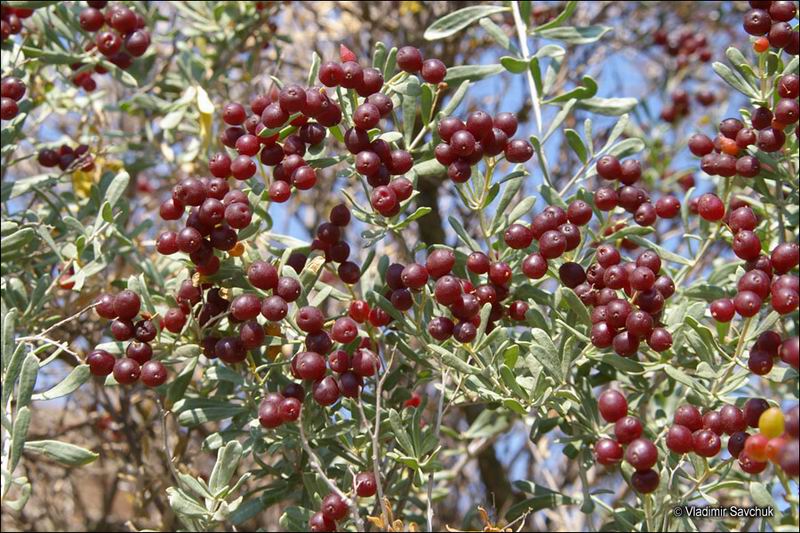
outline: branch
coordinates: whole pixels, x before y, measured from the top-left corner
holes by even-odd
[[[438,400],[437,415],[435,427],[435,433],[437,441],[439,440],[440,436],[441,422],[443,413],[446,382],[449,372],[450,371],[445,371],[444,365],[441,365],[441,388],[440,395]],[[431,532],[433,531],[433,518],[432,497],[434,477],[433,471],[428,476],[427,501],[427,530]]]
[[[527,39],[526,30],[526,25],[522,20],[519,8],[519,2],[513,0],[511,3],[512,11],[520,44],[520,49],[524,59],[529,60],[530,56]],[[531,100],[537,127],[537,134],[541,135],[541,112],[538,92],[531,73],[530,69],[526,69],[526,76],[531,93]]]
[[[325,473],[321,466],[319,460],[310,446],[304,430],[303,418],[302,416],[303,410],[301,409],[298,419],[298,424],[301,441],[303,448],[309,457],[309,461],[312,467],[334,493],[336,493],[350,508],[357,530],[364,531],[364,525],[359,515],[358,510],[357,503],[342,492],[337,486]]]

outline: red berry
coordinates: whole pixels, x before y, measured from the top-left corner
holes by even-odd
[[[642,438],[637,438],[628,445],[625,454],[625,460],[638,471],[643,471],[648,470],[654,466],[658,457],[658,452],[656,447],[650,440]]]
[[[699,198],[698,207],[698,212],[703,219],[710,221],[717,221],[723,218],[725,211],[723,202],[715,195],[711,193],[706,193]]]
[[[620,392],[610,389],[603,392],[598,399],[598,409],[602,417],[608,422],[615,422],[623,417],[627,415],[628,406],[625,398]]]
[[[596,164],[596,171],[601,178],[608,180],[616,180],[620,178],[622,174],[622,168],[619,160],[615,157],[607,154],[599,159]]]
[[[116,360],[113,369],[113,374],[116,381],[122,385],[128,385],[134,383],[139,379],[141,371],[139,363],[132,359],[126,357]]]
[[[438,84],[444,81],[447,71],[445,64],[438,59],[433,58],[425,60],[422,64],[421,71],[422,77],[427,83]]]
[[[634,472],[631,478],[631,484],[636,491],[643,494],[650,493],[656,490],[658,487],[660,480],[659,474],[654,470],[648,469],[646,470]]]
[[[423,60],[421,52],[417,48],[410,46],[404,46],[397,51],[396,59],[398,68],[407,72],[415,73],[421,70],[423,66]]]
[[[140,312],[141,302],[139,296],[131,290],[123,290],[115,296],[113,305],[116,316],[124,320],[133,318]]]
[[[104,350],[96,349],[87,355],[86,362],[89,366],[91,374],[95,376],[102,377],[111,374],[114,368],[116,360],[110,353]]]
[[[616,421],[614,431],[617,441],[621,444],[627,444],[640,437],[642,433],[643,429],[641,422],[636,417],[626,416]]]
[[[750,427],[757,428],[761,414],[769,408],[769,404],[764,399],[758,398],[750,398],[745,404],[743,412],[746,423]]]
[[[694,406],[685,403],[677,408],[674,415],[674,424],[681,425],[686,427],[693,432],[702,429],[703,423],[702,416],[699,410]]]
[[[670,427],[667,434],[666,441],[667,447],[673,452],[679,454],[684,454],[693,451],[693,438],[691,430],[682,425],[677,424]]]
[[[336,493],[330,493],[322,499],[321,511],[323,516],[327,519],[333,521],[338,521],[342,519],[347,515],[348,509],[347,503]]]
[[[146,361],[141,368],[141,381],[147,386],[153,388],[162,385],[166,382],[167,376],[166,367],[159,361]]]
[[[355,486],[356,492],[359,497],[371,497],[377,492],[377,486],[374,474],[370,472],[362,472],[357,475],[355,479]]]
[[[617,441],[607,438],[600,438],[595,444],[594,451],[597,462],[602,465],[613,465],[619,463],[623,457],[623,448]]]

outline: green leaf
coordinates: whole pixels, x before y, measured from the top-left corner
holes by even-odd
[[[732,87],[749,98],[756,100],[760,100],[760,95],[756,88],[748,84],[740,75],[736,73],[723,63],[715,62],[712,65],[713,70],[727,83]]]
[[[14,360],[9,354],[14,353],[14,333],[16,322],[19,312],[18,308],[12,307],[2,317],[2,324],[0,327],[0,353],[2,353],[2,365],[4,372],[10,365],[10,361]],[[18,376],[6,374],[3,379],[4,389],[12,384]],[[2,404],[5,405],[5,400]]]
[[[3,364],[6,364],[7,359],[9,361],[4,376],[1,397],[2,395],[2,404],[5,405],[12,392],[14,389],[14,385],[17,379],[24,360],[24,350],[25,344],[19,344],[14,350],[10,357],[4,357],[7,352],[3,352]]]
[[[21,457],[31,418],[31,412],[26,405],[17,411],[11,434],[11,446],[9,462],[7,468],[8,472],[13,473]]]
[[[25,227],[0,240],[0,248],[2,248],[4,254],[8,254],[9,252],[18,250],[32,241],[36,234],[35,230],[29,227]]]
[[[598,87],[596,81],[590,76],[584,76],[582,80],[581,84],[567,92],[549,99],[542,102],[544,104],[549,104],[566,101],[574,99],[588,99],[594,96],[597,92]]]
[[[212,494],[217,495],[221,490],[227,486],[230,479],[237,468],[242,455],[242,446],[238,441],[232,440],[226,446],[218,451],[218,455],[208,483],[209,489]]]
[[[32,491],[32,487],[30,483],[24,483],[19,490],[19,495],[17,499],[12,501],[8,499],[4,499],[3,504],[7,506],[11,509],[18,512],[23,508],[28,501],[30,497]],[[10,483],[10,477],[9,480]]]
[[[509,8],[504,6],[481,5],[466,7],[448,14],[440,18],[430,25],[425,31],[423,36],[426,40],[430,41],[442,39],[453,35],[482,18],[497,13],[508,11]]]
[[[680,369],[670,364],[665,364],[663,368],[666,373],[675,380],[689,387],[699,393],[707,396],[710,392],[696,380],[688,375]]]
[[[411,171],[421,178],[426,177],[433,177],[440,176],[446,172],[446,168],[435,159],[431,159],[415,164]]]
[[[485,437],[490,438],[503,432],[509,427],[510,421],[510,417],[499,412],[486,409],[481,411],[462,437],[470,440]]]
[[[457,84],[466,81],[475,81],[499,74],[506,69],[500,64],[490,64],[488,65],[473,65],[457,66],[448,68],[447,74],[444,81],[449,84]]]
[[[516,57],[508,56],[504,56],[500,58],[500,64],[509,72],[517,74],[525,72],[528,68],[530,62],[524,59]]]
[[[123,171],[114,177],[105,193],[104,198],[112,207],[116,207],[116,205],[124,193],[128,185],[130,178],[127,172]]]
[[[531,481],[523,480],[512,483],[516,488],[521,491],[532,496],[514,505],[506,512],[506,520],[513,520],[518,517],[527,512],[534,512],[543,509],[556,507],[562,505],[569,505],[574,503],[570,497],[537,484]]]
[[[621,98],[611,98],[594,97],[582,99],[578,103],[578,107],[591,112],[608,116],[618,116],[630,112],[638,103],[638,99],[629,97]]]
[[[50,389],[44,392],[33,395],[32,399],[37,401],[44,400],[49,400],[70,394],[76,390],[92,376],[88,365],[83,364],[74,368],[66,378]]]
[[[372,66],[378,70],[382,72],[384,68],[386,62],[387,52],[386,47],[384,43],[379,41],[375,44],[372,61]],[[313,86],[313,83],[308,84]]]
[[[186,517],[195,518],[205,517],[209,513],[201,504],[189,496],[181,490],[174,487],[170,487],[166,489],[170,505],[176,514]]]
[[[449,215],[448,220],[451,226],[456,233],[462,241],[472,250],[479,250],[480,247],[475,240],[470,237],[466,230],[459,220]]]
[[[33,353],[29,353],[26,357],[23,363],[19,381],[18,391],[16,396],[17,406],[25,406],[30,403],[38,374],[39,366],[38,358]]]
[[[562,108],[551,121],[550,125],[541,142],[543,145],[548,139],[564,121],[578,101],[573,99],[566,102]]]
[[[598,358],[603,362],[612,366],[622,372],[644,372],[644,367],[639,363],[631,359],[619,356],[615,353],[605,352]]]
[[[433,90],[431,85],[427,83],[422,85],[421,91],[420,102],[421,114],[424,125],[430,123],[433,117],[433,111],[432,107],[433,101]],[[382,134],[380,138],[384,138]]]
[[[750,492],[753,498],[753,503],[762,507],[775,507],[775,502],[770,493],[766,488],[763,483],[755,481],[750,481]]]
[[[46,64],[60,65],[80,62],[85,58],[84,54],[71,54],[53,49],[46,50],[28,46],[22,46],[21,48],[27,58],[35,58],[39,61]],[[111,68],[116,68],[112,66]]]
[[[508,181],[502,196],[496,208],[494,219],[492,224],[493,232],[506,226],[504,214],[514,198],[521,188],[523,184],[522,178],[524,174],[512,178]]]
[[[476,367],[470,365],[447,350],[437,345],[432,344],[427,346],[428,348],[440,354],[443,363],[461,372],[469,374],[479,374],[480,370]]]
[[[560,290],[562,296],[569,306],[576,314],[581,322],[586,325],[592,324],[590,314],[587,308],[573,290],[563,287]]]
[[[527,400],[528,396],[527,392],[523,390],[521,386],[517,383],[515,375],[511,369],[503,363],[499,368],[499,372],[502,380],[506,387],[520,398]],[[522,415],[526,414],[523,409]],[[509,407],[514,411],[514,407]]]
[[[587,149],[579,134],[574,129],[565,129],[565,135],[569,145],[582,163],[586,163],[588,159]]]
[[[533,32],[539,32],[558,27],[570,17],[576,8],[578,3],[577,0],[569,0],[567,3],[563,11],[552,20],[544,24],[533,29]]]
[[[687,265],[693,264],[693,262],[682,256],[669,251],[666,249],[647,239],[634,235],[629,237],[630,240],[642,247],[650,249],[658,253],[661,258],[671,262]]]
[[[318,55],[316,51],[312,51],[312,63],[308,73],[307,82],[307,86],[311,87],[315,85],[321,62],[320,56]]]
[[[479,20],[480,25],[495,42],[504,48],[515,53],[519,52],[516,45],[512,42],[503,30],[489,18],[485,17]]]
[[[531,353],[542,365],[545,369],[559,381],[563,379],[561,367],[561,361],[556,348],[549,334],[543,330],[534,327],[531,332],[532,338],[532,342],[529,348]]]
[[[190,360],[179,374],[168,386],[165,404],[168,409],[172,407],[176,402],[182,399],[194,373],[198,359],[199,358],[195,357]],[[199,353],[199,346],[198,348],[198,355]]]
[[[531,31],[543,38],[562,41],[569,44],[587,44],[595,42],[604,36],[611,28],[607,26],[595,25],[596,26],[578,27],[568,26],[542,29],[536,28]]]
[[[453,113],[458,106],[462,102],[471,83],[468,81],[463,81],[459,86],[451,98],[446,105],[441,111],[442,115],[447,116]]]
[[[181,412],[178,416],[178,421],[181,426],[191,427],[203,424],[210,421],[224,420],[243,413],[247,410],[244,407],[236,405],[218,405],[191,409]]]
[[[25,443],[25,451],[44,455],[49,458],[62,464],[70,466],[80,466],[88,464],[96,460],[100,455],[81,447],[68,443],[52,440],[38,440]]]
[[[403,131],[404,139],[406,147],[410,146],[414,135],[416,119],[416,96],[409,96],[412,94],[416,95],[420,93],[420,85],[419,80],[414,76],[410,76],[407,83],[408,93],[402,96]]]
[[[611,147],[607,152],[609,155],[613,155],[619,158],[629,156],[644,150],[645,146],[644,142],[640,139],[636,138],[630,138],[622,141]]]
[[[518,203],[511,211],[508,216],[508,224],[513,223],[521,217],[531,212],[536,201],[536,197],[532,196],[528,196]]]
[[[399,413],[394,409],[389,409],[389,421],[396,439],[406,455],[416,456],[416,452],[415,450],[407,428],[402,422]]]

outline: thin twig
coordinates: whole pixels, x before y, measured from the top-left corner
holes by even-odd
[[[156,397],[157,401],[160,410],[164,451],[167,462],[175,482],[180,486],[182,485],[176,469],[173,463],[172,456],[169,445],[168,438],[166,418],[167,416],[167,412],[162,403],[160,397]]]
[[[381,479],[380,465],[379,442],[381,415],[381,397],[383,386],[393,362],[396,351],[395,348],[391,354],[389,360],[376,388],[376,400],[375,423],[374,431],[371,431],[372,442],[373,466],[373,472],[375,477],[378,496],[381,503],[381,508],[384,524],[388,524],[389,522],[383,502],[385,501]]]
[[[85,312],[95,307],[98,303],[92,303],[74,314],[56,323],[37,335],[40,336],[44,336],[53,330],[83,314]],[[17,340],[23,341],[26,340],[32,340],[38,336],[33,336],[34,337],[23,337]]]
[[[526,31],[526,25],[522,20],[518,1],[512,1],[511,6],[517,32],[520,43],[520,49],[525,60],[530,60],[530,54],[528,46]],[[526,69],[526,76],[531,93],[531,101],[537,128],[537,134],[541,136],[541,112],[538,92],[530,69]]]
[[[322,468],[318,458],[310,446],[304,430],[304,424],[301,410],[298,420],[299,431],[303,448],[309,457],[309,462],[312,467],[334,493],[336,493],[350,508],[357,530],[364,531],[364,525],[359,515],[356,501],[348,496],[340,490],[334,482],[327,476]]]
[[[449,372],[445,370],[444,365],[441,365],[441,386],[440,395],[438,400],[437,415],[435,427],[435,433],[436,439],[438,442],[440,436],[440,432],[444,403],[446,381]],[[427,531],[432,532],[433,531],[433,517],[432,498],[434,479],[434,475],[432,471],[428,477],[427,500]]]

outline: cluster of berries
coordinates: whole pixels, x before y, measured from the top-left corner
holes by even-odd
[[[743,202],[737,202],[732,205],[735,209],[729,209],[727,215],[723,201],[713,193],[706,193],[699,197],[696,205],[697,213],[707,221],[725,221],[733,234],[732,248],[736,256],[746,261],[746,271],[737,282],[737,294],[733,299],[723,298],[715,300],[711,305],[711,315],[719,322],[728,322],[734,318],[734,312],[745,318],[753,316],[758,313],[766,299],[771,297],[770,302],[773,309],[784,316],[797,310],[800,299],[800,277],[789,273],[800,263],[800,248],[797,243],[783,243],[776,245],[769,256],[762,254],[762,243],[755,231],[759,221],[752,208]]]
[[[324,90],[317,87],[305,89],[297,85],[289,85],[280,90],[257,96],[250,101],[250,116],[242,104],[234,102],[226,104],[223,109],[223,120],[228,126],[220,134],[220,140],[223,145],[236,151],[238,155],[232,159],[225,153],[217,153],[209,160],[209,169],[212,175],[219,178],[233,177],[238,180],[246,180],[255,175],[257,167],[253,157],[258,156],[262,164],[274,167],[272,182],[269,191],[271,200],[280,203],[287,201],[291,195],[292,185],[298,190],[309,190],[315,186],[317,179],[316,171],[303,159],[306,153],[306,147],[319,145],[326,138],[327,128],[338,124],[343,117],[339,105],[328,97]],[[282,130],[288,122],[289,128]]]
[[[58,149],[52,149],[46,148],[39,151],[37,155],[37,163],[46,168],[52,168],[57,167],[64,172],[69,171],[78,170],[89,172],[95,168],[94,159],[90,153],[88,145],[81,144],[74,148],[66,144],[62,144]]]
[[[654,491],[658,486],[660,479],[658,472],[653,469],[658,459],[658,451],[655,445],[650,439],[642,437],[643,427],[639,419],[628,415],[628,404],[626,398],[618,391],[609,388],[598,397],[598,409],[602,417],[606,422],[614,424],[614,433],[615,439],[605,437],[601,438],[595,443],[594,452],[598,463],[607,466],[614,465],[624,460],[636,470],[630,480],[631,485],[638,493],[649,493]]]
[[[653,38],[654,43],[664,48],[668,55],[674,58],[674,62],[669,64],[677,71],[685,69],[695,62],[706,63],[712,59],[712,52],[708,45],[706,36],[699,32],[686,28],[669,32],[661,28],[654,33]],[[691,100],[688,91],[681,87],[677,87],[670,93],[670,102],[664,105],[660,113],[660,118],[666,122],[673,123],[689,115],[691,110]],[[711,106],[716,100],[714,92],[708,89],[699,89],[694,95],[695,100],[703,107]]]
[[[645,340],[650,348],[657,352],[665,351],[672,346],[672,337],[668,330],[658,325],[665,302],[675,291],[674,283],[667,274],[660,275],[661,260],[657,253],[649,250],[641,253],[636,260],[623,264],[619,251],[613,245],[603,244],[596,249],[595,261],[582,277],[575,274],[583,273],[567,262],[560,270],[561,277],[571,285],[580,281],[573,289],[585,305],[592,307],[591,314],[592,326],[590,336],[592,344],[599,349],[612,347],[619,356],[633,356],[637,351],[641,340]],[[630,299],[620,298],[617,291],[621,289]]]
[[[378,128],[381,119],[391,115],[394,105],[391,97],[381,91],[384,86],[384,77],[377,68],[362,68],[358,63],[355,54],[343,46],[340,51],[341,63],[327,62],[320,67],[319,81],[327,87],[338,87],[354,90],[363,99],[354,110],[352,120],[354,125],[345,131],[344,140],[346,148],[354,157],[355,172],[365,177],[368,185],[373,188],[370,197],[370,203],[375,211],[385,217],[390,217],[399,213],[401,204],[413,194],[413,183],[401,176],[411,170],[414,160],[408,151],[401,149],[393,149],[390,143],[380,138],[381,132]],[[422,70],[423,79],[432,83],[443,81],[446,69],[441,61],[432,58],[423,62],[418,49],[411,47],[403,47],[397,53],[397,64],[404,71],[414,73]]]
[[[800,52],[800,34],[792,28],[790,21],[797,16],[797,8],[794,1],[788,0],[770,1],[756,0],[748,2],[752,9],[745,14],[743,25],[745,32],[757,38],[753,45],[754,49],[760,53],[766,52],[769,48],[782,49],[788,54],[797,56]]]
[[[336,531],[336,523],[346,517],[348,510],[347,502],[336,492],[327,494],[322,500],[321,510],[311,516],[308,523],[310,532],[325,532]],[[373,473],[369,472],[363,472],[355,475],[354,486],[355,492],[357,496],[366,498],[374,496],[377,490],[377,484]]]
[[[325,261],[339,263],[337,271],[338,276],[343,283],[351,285],[357,283],[361,276],[360,267],[354,262],[348,260],[350,253],[350,245],[343,239],[345,228],[349,225],[351,218],[351,212],[345,204],[339,204],[333,207],[329,215],[329,222],[324,222],[316,229],[316,238],[312,241],[311,250],[318,250],[324,253]],[[299,263],[295,269],[299,272],[304,267],[307,257],[303,254],[299,254]],[[292,264],[294,258],[290,257],[288,262]]]
[[[231,189],[225,178],[212,177],[207,179],[185,178],[173,187],[171,197],[162,203],[159,210],[161,218],[165,220],[181,220],[188,206],[190,210],[185,222],[185,226],[178,231],[169,230],[161,233],[157,239],[156,248],[160,254],[169,255],[179,252],[186,253],[200,274],[210,276],[217,272],[220,266],[220,258],[215,254],[215,250],[228,253],[233,256],[241,255],[244,246],[239,246],[237,231],[246,228],[252,220],[252,210],[248,196],[238,189]]]
[[[95,48],[113,64],[124,71],[130,68],[135,58],[143,56],[151,44],[150,34],[146,29],[146,22],[142,15],[122,4],[117,3],[107,6],[108,1],[87,1],[88,6],[81,10],[78,21],[81,28],[88,33],[95,34],[93,41],[86,48],[87,52]],[[95,65],[93,69],[86,68],[80,63],[71,64],[71,69],[77,72],[72,78],[72,83],[90,92],[96,89],[96,83],[92,76],[93,73],[104,74],[108,71],[101,65]],[[103,31],[104,26],[109,27]]]
[[[749,369],[755,374],[760,375],[766,375],[771,371],[775,358],[779,358],[783,361],[796,369],[800,368],[800,362],[798,356],[798,337],[796,336],[783,340],[777,332],[769,330],[762,333],[758,338],[751,349],[748,364]]]
[[[706,36],[702,33],[687,27],[668,32],[666,29],[660,28],[655,31],[653,35],[653,40],[654,44],[661,46],[667,53],[671,57],[675,58],[674,64],[676,70],[680,70],[686,67],[693,61],[697,61],[706,63],[712,59],[712,52],[708,45]]]
[[[761,169],[760,161],[753,155],[742,152],[752,145],[765,152],[775,152],[781,149],[787,140],[784,130],[787,126],[796,123],[800,117],[800,105],[795,98],[781,98],[775,108],[775,116],[766,106],[753,110],[750,118],[753,128],[746,128],[742,122],[735,118],[727,118],[720,123],[719,133],[714,140],[703,134],[694,134],[689,138],[688,145],[692,154],[701,158],[700,166],[703,171],[712,176],[731,177],[738,175],[747,178],[752,178],[758,175]],[[786,85],[797,90],[800,83],[794,75],[795,84],[790,86],[791,80]]]
[[[33,14],[35,7],[26,8],[10,6],[3,2],[0,6],[0,40],[4,41],[12,35],[20,34],[23,28],[22,20],[29,18]]]
[[[715,457],[721,450],[723,435],[728,435],[727,449],[731,456],[737,459],[740,468],[746,473],[757,474],[765,470],[769,461],[779,465],[788,475],[798,476],[798,406],[791,409],[785,417],[778,407],[770,407],[766,400],[753,398],[746,402],[743,410],[727,403],[718,411],[711,410],[703,414],[693,405],[683,404],[675,411],[673,423],[668,430],[666,437],[666,446],[676,454],[694,453],[706,458]],[[751,435],[746,432],[748,427],[758,428],[759,433]]]
[[[147,387],[157,387],[166,382],[167,370],[160,361],[152,360],[153,350],[149,343],[156,338],[158,331],[150,317],[144,316],[135,321],[140,312],[141,302],[139,295],[130,290],[124,290],[115,295],[104,293],[95,300],[95,310],[100,317],[113,321],[111,325],[111,333],[115,340],[122,342],[130,341],[125,350],[125,357],[117,359],[106,350],[97,349],[88,354],[86,361],[93,375],[102,377],[113,373],[115,379],[119,384],[126,385],[132,384],[141,379]]]
[[[525,139],[511,139],[518,129],[518,120],[512,113],[502,112],[493,117],[481,110],[470,113],[465,123],[456,117],[446,117],[440,120],[437,129],[441,142],[435,147],[434,154],[438,162],[447,167],[448,178],[457,183],[465,183],[471,176],[471,167],[477,164],[485,157],[494,157],[503,153],[507,161],[514,163],[522,163],[528,161],[533,155],[533,146]]]
[[[0,118],[6,121],[11,120],[19,114],[19,107],[18,103],[25,95],[27,88],[25,83],[17,77],[10,76],[2,78],[0,82],[0,89],[1,93],[0,102]]]
[[[613,181],[618,181],[622,184],[616,189],[605,186],[600,187],[594,191],[594,204],[601,211],[611,211],[619,206],[632,215],[636,223],[641,226],[651,226],[655,224],[658,218],[673,218],[679,214],[680,208],[680,203],[678,199],[671,195],[662,196],[654,205],[647,190],[635,185],[641,178],[642,174],[641,163],[637,160],[629,159],[621,162],[615,156],[605,155],[598,160],[595,167],[598,175],[604,180]],[[591,209],[587,214],[591,218]]]

